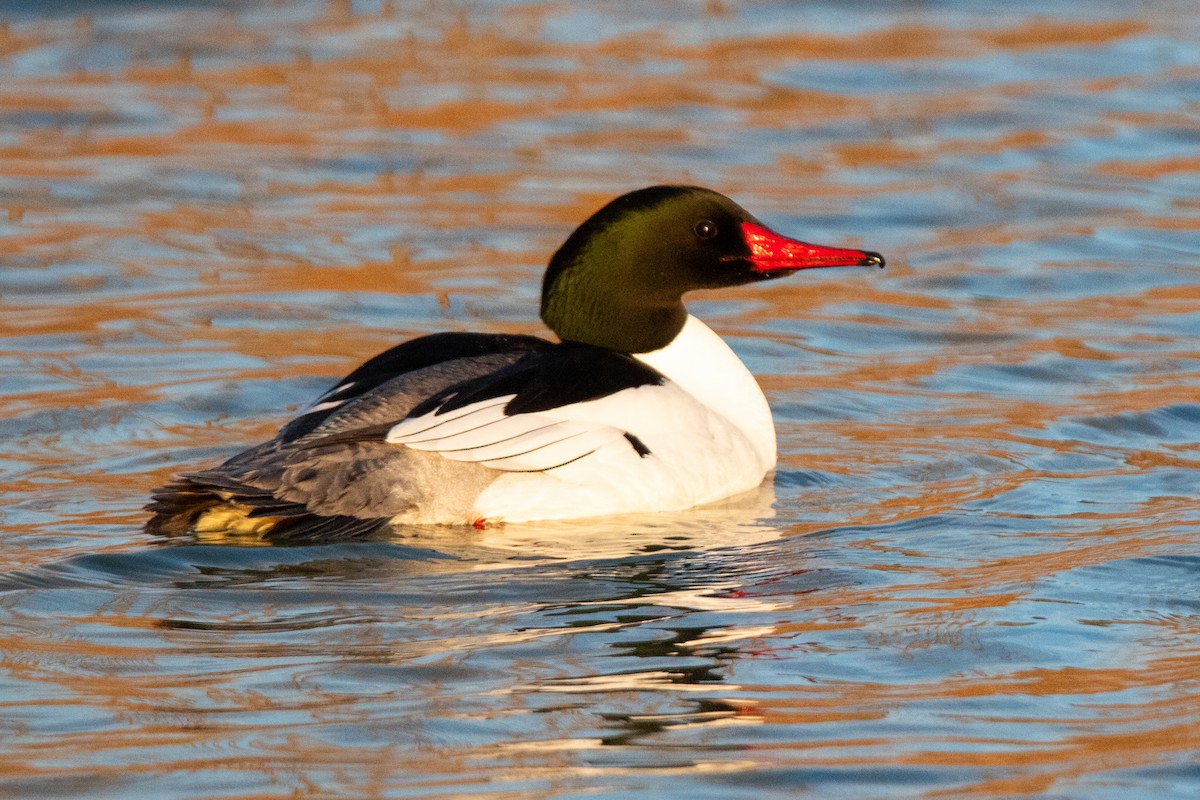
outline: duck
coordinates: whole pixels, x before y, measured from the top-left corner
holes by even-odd
[[[770,407],[754,376],[724,340],[683,306],[684,294],[763,282],[813,268],[886,265],[879,252],[811,244],[776,233],[728,197],[700,186],[660,185],[629,192],[607,203],[572,232],[551,258],[542,281],[540,317],[558,341],[536,336],[473,332],[443,332],[411,339],[367,360],[284,424],[274,438],[238,453],[217,466],[183,474],[151,493],[147,530],[155,534],[243,534],[274,541],[354,540],[399,525],[459,525],[479,528],[543,520],[562,520],[630,513],[678,511],[722,500],[758,487],[777,462],[777,442]]]

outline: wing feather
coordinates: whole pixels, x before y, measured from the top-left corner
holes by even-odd
[[[449,423],[427,425],[433,414],[406,420],[393,427],[386,438],[389,443],[406,446],[415,450],[436,452],[449,460],[479,463],[498,470],[530,471],[551,468],[565,461],[574,460],[597,446],[596,432],[609,426],[555,418],[549,413],[505,415],[504,405],[486,401],[454,410],[461,415]],[[471,424],[460,424],[469,419]]]
[[[494,423],[497,417],[503,418],[503,408],[513,396],[512,395],[495,399],[452,410],[442,417],[432,414],[408,418],[389,429],[386,440],[392,443],[402,443],[411,446],[427,441],[437,441],[463,434]],[[425,448],[415,447],[413,449],[439,449],[435,447]]]
[[[603,401],[620,406],[622,393],[642,387],[660,387],[665,380],[661,374],[626,355],[594,347],[570,343],[530,355],[511,366],[449,388],[425,401],[386,432],[386,442],[422,452],[434,452],[451,461],[476,463],[501,471],[524,472],[549,471],[579,460],[608,445],[618,444],[642,457],[626,436],[627,430],[602,418],[588,419],[577,410]]]
[[[332,388],[270,441],[234,456],[220,466],[187,476],[153,496],[151,529],[183,531],[208,510],[233,505],[257,532],[258,519],[273,525],[265,535],[274,538],[341,538],[364,535],[393,518],[451,519],[474,508],[475,500],[497,480],[497,472],[528,473],[553,471],[593,457],[619,473],[630,457],[638,461],[651,455],[642,438],[641,399],[678,390],[658,371],[625,354],[577,343],[553,344],[529,337],[446,334],[412,341],[374,358]]]

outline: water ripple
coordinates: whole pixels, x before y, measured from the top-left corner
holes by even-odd
[[[577,2],[425,4],[394,0],[275,3],[80,3],[0,4],[0,795],[73,797],[326,796],[916,797],[1193,798],[1200,782],[1194,763],[1200,645],[1195,579],[1198,566],[1200,213],[1200,18],[1192,2],[905,3],[647,2],[620,14]],[[758,374],[778,419],[781,465],[763,493],[688,513],[470,531],[408,529],[374,541],[298,547],[147,540],[140,531],[147,492],[174,474],[271,435],[281,420],[365,357],[410,336],[446,329],[534,334],[541,267],[572,226],[612,195],[651,182],[696,182],[725,191],[781,231],[885,251],[889,269],[874,275],[824,273],[692,301]]]

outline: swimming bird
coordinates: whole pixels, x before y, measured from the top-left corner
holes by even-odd
[[[571,234],[550,260],[542,283],[541,318],[560,341],[525,335],[454,332],[433,334],[407,341],[366,361],[283,426],[275,438],[238,454],[218,466],[186,474],[153,493],[147,530],[163,534],[225,532],[278,540],[333,540],[365,536],[390,525],[453,524],[484,526],[513,522],[686,509],[758,487],[776,462],[776,439],[770,408],[753,375],[720,337],[683,307],[683,294],[779,278],[804,268],[885,265],[878,252],[807,244],[775,233],[735,202],[717,192],[693,186],[654,186],[622,195],[601,208]]]

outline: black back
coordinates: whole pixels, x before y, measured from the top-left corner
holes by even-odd
[[[445,332],[420,337],[403,343],[381,353],[368,360],[319,397],[316,403],[339,403],[361,396],[387,382],[404,374],[453,360],[514,351],[541,351],[554,346],[550,342],[535,336],[460,332]],[[325,409],[304,413],[290,421],[281,429],[280,438],[283,442],[293,441],[310,433],[340,407],[332,406]]]

